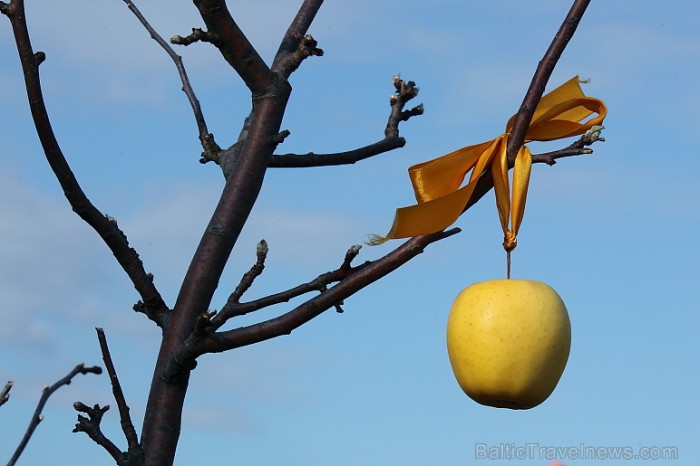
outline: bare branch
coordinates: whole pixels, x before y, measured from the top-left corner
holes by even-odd
[[[99,366],[86,367],[82,362],[73,368],[66,376],[62,378],[52,385],[46,387],[42,390],[42,394],[28,427],[23,437],[13,455],[8,463],[8,466],[14,465],[20,457],[38,425],[43,419],[42,411],[50,396],[57,390],[63,386],[69,385],[74,377],[79,374],[86,374],[90,373],[97,374],[101,374],[102,370]]]
[[[196,358],[205,353],[223,352],[235,348],[253,344],[287,334],[331,308],[338,308],[348,297],[392,272],[419,254],[430,244],[460,232],[459,228],[412,238],[380,259],[351,268],[350,263],[360,250],[356,246],[349,250],[341,267],[336,271],[320,276],[316,281],[331,280],[325,283],[339,282],[329,289],[323,284],[320,294],[281,316],[249,326],[221,332],[215,332],[203,338],[193,334],[172,352],[167,363],[160,374],[162,380],[172,383],[183,378],[195,365]],[[312,291],[311,282],[275,296],[280,296],[301,290]],[[225,321],[225,317],[217,316],[217,327]],[[264,299],[271,300],[272,296]]]
[[[409,110],[404,110],[406,103],[415,97],[419,91],[419,87],[412,81],[404,81],[398,76],[393,76],[393,84],[397,92],[390,97],[391,112],[384,132],[385,137],[376,143],[353,150],[344,152],[329,154],[321,154],[309,153],[304,155],[288,154],[274,156],[270,163],[270,167],[296,168],[305,167],[334,166],[348,164],[353,164],[364,159],[390,151],[404,146],[406,142],[404,138],[399,136],[399,125],[401,121],[406,121],[412,117],[423,113],[423,105],[421,104]]]
[[[184,373],[192,369],[196,364],[196,358],[203,353],[204,340],[233,317],[241,316],[254,311],[290,300],[306,293],[314,291],[326,292],[328,284],[340,281],[347,277],[359,272],[367,263],[352,269],[351,262],[359,253],[361,246],[353,246],[347,251],[343,263],[337,270],[320,275],[316,279],[288,290],[246,303],[239,303],[239,289],[247,287],[263,270],[267,249],[266,243],[264,247],[258,246],[258,261],[244,277],[236,291],[231,296],[220,313],[210,312],[203,313],[199,316],[192,334],[177,348],[173,351],[166,366],[161,375],[161,379],[172,382],[182,377]],[[343,312],[341,306],[342,300],[333,304],[339,312]]]
[[[83,432],[96,443],[104,448],[113,459],[119,464],[122,458],[122,452],[117,446],[102,433],[100,426],[103,415],[111,408],[108,406],[101,407],[96,403],[92,408],[80,402],[76,402],[73,406],[76,411],[84,413],[89,417],[78,415],[78,421],[73,431],[74,433]]]
[[[278,336],[290,334],[294,330],[329,309],[341,303],[361,289],[377,281],[400,267],[419,254],[430,244],[460,232],[459,228],[412,238],[380,259],[364,264],[334,286],[279,317],[246,327],[215,333],[203,340],[203,352],[220,352],[264,341]]]
[[[361,265],[352,270],[351,263],[359,253],[361,246],[355,245],[350,248],[346,254],[342,265],[336,270],[322,274],[310,281],[287,290],[245,303],[240,303],[239,300],[230,298],[217,316],[212,321],[212,325],[213,329],[218,329],[227,322],[231,318],[248,314],[252,312],[289,301],[304,294],[315,291],[322,291],[326,290],[329,284],[339,281],[355,272],[365,265]]]
[[[40,81],[39,66],[45,57],[42,52],[34,53],[27,28],[23,1],[16,0],[1,9],[8,16],[11,22],[19,55],[23,70],[29,104],[36,129],[46,157],[70,204],[74,211],[100,235],[132,282],[142,299],[134,308],[144,313],[158,325],[163,325],[163,321],[169,310],[154,285],[151,275],[146,273],[138,254],[129,244],[126,236],[118,227],[114,219],[101,213],[90,201],[83,191],[71,169],[55,137],[45,104]]]
[[[210,154],[215,153],[221,150],[215,141],[213,134],[209,133],[206,122],[203,115],[200,104],[192,88],[185,68],[183,64],[182,59],[170,46],[155,30],[149,23],[134,3],[130,0],[123,0],[124,2],[137,18],[149,33],[152,38],[163,48],[173,61],[178,71],[183,86],[182,90],[186,95],[192,108],[198,128],[200,141],[205,153]]]
[[[215,36],[216,40],[212,42],[219,50],[224,58],[241,77],[254,96],[259,95],[265,95],[273,78],[272,72],[246,37],[232,17],[224,0],[193,0],[208,29],[207,33],[211,36]]]
[[[170,464],[174,459],[181,422],[182,408],[188,385],[188,373],[183,373],[181,378],[170,380],[162,377],[163,369],[169,362],[173,353],[190,337],[200,315],[208,310],[224,268],[259,194],[269,162],[276,147],[281,124],[291,91],[289,83],[283,79],[271,79],[263,85],[258,81],[266,78],[262,69],[257,65],[251,64],[252,69],[245,70],[246,79],[253,87],[253,108],[246,125],[247,133],[240,143],[237,161],[226,168],[222,163],[226,181],[221,196],[191,261],[178,296],[172,315],[177,315],[177,319],[170,319],[165,327],[150,393],[141,438],[147,456],[146,465],[151,466]],[[219,31],[238,37],[236,32],[226,32],[232,26],[224,19],[221,26],[220,11],[209,11],[202,6],[223,3],[203,0],[197,3],[207,20],[211,31],[214,26]],[[236,49],[236,53],[246,56],[245,50]],[[168,435],[162,431],[164,425],[168,425]]]
[[[192,32],[190,35],[183,37],[179,35],[173,36],[170,40],[171,43],[178,45],[188,46],[196,42],[204,42],[215,43],[215,38],[208,33],[204,31],[200,28],[192,28]]]
[[[539,63],[523,101],[516,115],[507,147],[507,156],[510,164],[512,164],[517,153],[524,142],[525,136],[537,106],[541,99],[550,77],[556,65],[568,43],[573,36],[583,15],[591,0],[575,0],[571,8],[541,61]]]
[[[281,73],[286,76],[291,75],[301,64],[306,58],[313,56],[323,56],[323,50],[317,47],[318,43],[312,36],[307,34],[301,40],[297,49],[292,53],[287,55],[283,65],[281,65]]]
[[[540,154],[534,154],[532,157],[532,163],[544,163],[551,166],[556,164],[556,160],[560,158],[592,154],[594,150],[587,148],[577,148],[567,147],[567,148]]]
[[[0,407],[4,404],[9,400],[11,388],[12,388],[14,383],[11,379],[10,381],[8,381],[0,392]]]
[[[130,416],[130,409],[126,401],[115,369],[108,346],[105,334],[103,328],[96,328],[101,351],[107,372],[110,378],[113,394],[118,407],[122,430],[127,441],[129,451],[139,450],[141,448],[139,443],[137,434]]]
[[[287,30],[273,61],[272,70],[287,78],[297,69],[303,59],[314,55],[319,56],[323,54],[322,50],[316,48],[316,42],[306,33],[323,3],[323,0],[305,0],[299,9],[294,19]]]
[[[550,152],[539,154],[534,154],[532,157],[532,163],[545,163],[551,166],[555,164],[557,159],[565,157],[592,154],[593,150],[585,146],[591,146],[594,142],[599,141],[603,142],[605,139],[599,135],[604,128],[601,126],[594,126],[584,134],[581,138],[565,148]]]
[[[353,164],[360,161],[404,146],[406,142],[403,137],[388,136],[378,142],[356,149],[344,152],[324,154],[318,154],[311,152],[303,155],[293,154],[289,154],[275,155],[271,160],[270,167],[277,168],[300,168],[330,166]]]
[[[536,107],[541,99],[550,76],[564,49],[573,35],[588,5],[591,0],[575,0],[570,10],[537,68],[522,104],[516,116],[512,132],[508,142],[507,151],[509,168],[513,168],[515,155],[524,142],[524,138]],[[488,171],[478,180],[473,193],[463,211],[467,210],[476,203],[488,192],[494,187],[491,175]],[[546,163],[554,160],[551,154],[542,154],[538,156],[533,156],[533,163]],[[567,151],[567,147],[558,157],[562,157]],[[568,155],[580,155],[587,152],[583,152]],[[585,135],[580,139],[585,139]]]
[[[244,274],[239,284],[234,291],[229,297],[226,304],[222,310],[222,314],[227,312],[227,306],[238,304],[242,296],[252,285],[255,279],[262,274],[269,249],[266,240],[261,240],[256,248],[257,256],[257,260],[250,270]]]

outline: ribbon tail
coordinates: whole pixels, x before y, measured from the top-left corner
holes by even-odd
[[[388,234],[384,237],[376,235],[369,236],[368,244],[377,245],[391,239],[413,237],[438,232],[443,230],[455,222],[463,212],[474,191],[478,180],[474,180],[467,185],[452,193],[436,199],[415,205],[397,209],[393,224]]]
[[[506,153],[507,143],[506,145],[507,138],[502,138],[500,142],[500,147],[496,148],[494,157],[491,164],[491,173],[493,181],[494,189],[500,222],[504,233],[508,231],[510,212],[510,192],[508,174],[508,167]]]
[[[513,235],[517,236],[524,214],[530,178],[532,159],[531,153],[528,147],[522,146],[516,157],[513,172],[513,185],[511,223]]]
[[[483,155],[493,143],[493,140],[488,142],[461,148],[451,153],[424,163],[417,164],[409,168],[409,174],[417,201],[421,203],[435,199],[451,193],[459,189],[467,173],[475,167],[481,160]],[[482,172],[477,168],[478,174]]]

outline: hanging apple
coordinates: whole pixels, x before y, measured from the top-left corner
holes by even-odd
[[[538,405],[548,398],[556,386],[565,368],[570,350],[571,333],[569,317],[564,302],[550,286],[540,282],[526,280],[504,279],[476,283],[463,290],[454,302],[449,316],[447,328],[447,346],[452,369],[459,384],[466,394],[480,404],[497,407],[515,409],[529,409]]]

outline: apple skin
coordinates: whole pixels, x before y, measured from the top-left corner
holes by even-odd
[[[530,409],[544,402],[554,390],[564,370],[569,356],[571,337],[570,321],[564,302],[552,288],[542,282],[526,280],[504,279],[476,283],[463,290],[456,299],[450,311],[447,328],[447,346],[452,369],[459,384],[465,393],[478,403],[489,406],[514,409]]]

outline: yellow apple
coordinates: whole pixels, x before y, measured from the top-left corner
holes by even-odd
[[[452,369],[459,384],[466,394],[480,404],[497,407],[515,409],[529,409],[545,401],[555,388],[565,368],[570,349],[571,334],[569,317],[564,302],[550,286],[540,282],[526,280],[504,279],[476,283],[463,290],[456,299],[451,309],[447,327],[447,346]]]

